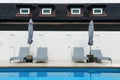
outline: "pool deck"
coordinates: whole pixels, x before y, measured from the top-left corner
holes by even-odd
[[[16,61],[9,63],[9,61],[0,61],[0,68],[12,68],[16,67],[19,68],[29,68],[33,67],[37,68],[41,67],[41,68],[45,67],[45,68],[49,67],[53,68],[52,67],[60,68],[58,67],[63,68],[67,68],[65,67],[72,68],[97,68],[95,67],[100,68],[120,68],[120,61],[115,62],[115,61],[111,64],[110,62],[96,63],[77,63],[70,61],[49,61],[46,63],[34,63],[36,62],[30,63],[19,63]]]

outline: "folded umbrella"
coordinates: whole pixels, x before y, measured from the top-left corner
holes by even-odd
[[[33,23],[32,19],[30,19],[28,25],[28,44],[32,44],[33,40]]]
[[[90,44],[90,55],[91,53],[91,46],[93,45],[93,41],[94,31],[94,24],[92,19],[89,24],[88,31],[89,38],[88,43],[89,46]]]

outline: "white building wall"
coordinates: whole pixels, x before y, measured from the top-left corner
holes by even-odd
[[[74,47],[84,47],[85,55],[89,54],[88,37],[88,32],[86,31],[34,31],[33,44],[31,46],[31,54],[35,56],[36,56],[37,52],[37,47],[47,47],[48,49],[48,54],[49,60],[72,60],[73,50]],[[0,60],[9,60],[9,58],[14,56],[18,56],[20,47],[28,47],[27,40],[28,32],[26,31],[0,31]],[[96,31],[94,35],[94,46],[93,44],[92,49],[101,49],[102,52],[104,56],[107,56],[112,57],[113,60],[120,60],[120,32],[113,32],[108,31],[106,32],[100,31]]]

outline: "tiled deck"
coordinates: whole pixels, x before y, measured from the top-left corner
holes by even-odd
[[[111,64],[110,62],[98,63],[77,63],[70,61],[49,61],[46,63],[34,63],[36,62],[32,63],[19,63],[15,61],[11,63],[8,62],[10,61],[0,61],[0,66],[1,68],[8,67],[26,67],[24,68],[33,67],[79,67],[77,68],[81,67],[80,68],[84,67],[88,68],[86,67],[91,68],[97,67],[104,68],[104,67],[111,68],[120,68],[120,62],[118,61],[119,62],[115,61]]]

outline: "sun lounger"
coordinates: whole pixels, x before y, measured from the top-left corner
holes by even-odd
[[[38,61],[36,62],[44,62],[48,61],[47,50],[47,48],[45,48],[39,47],[37,50],[37,57],[36,57],[33,59]]]
[[[17,60],[24,61],[24,57],[26,57],[26,55],[29,55],[29,48],[27,47],[20,47],[19,56],[15,57],[10,57],[10,62],[13,60]]]
[[[76,62],[84,62],[82,61],[87,60],[87,57],[84,56],[84,48],[82,47],[74,47],[73,57],[72,60]]]
[[[109,57],[104,57],[102,54],[101,50],[93,50],[92,49],[91,54],[95,55],[94,56],[97,60],[97,62],[101,62],[101,60],[107,60],[111,61],[112,64],[112,59]]]

